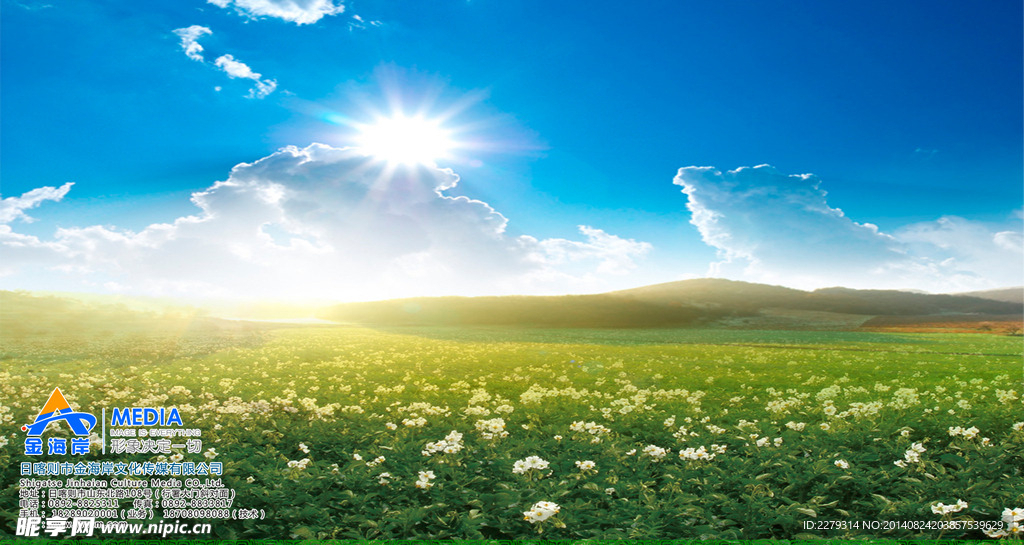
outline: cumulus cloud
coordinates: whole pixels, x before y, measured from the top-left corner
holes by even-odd
[[[857,222],[829,204],[820,179],[812,174],[787,175],[766,164],[723,172],[711,167],[688,167],[680,169],[674,181],[687,196],[691,220],[705,242],[716,249],[721,260],[710,265],[709,275],[811,288],[840,285],[853,287],[912,288],[943,292],[1022,284],[1020,264],[1020,233],[1016,226],[995,226],[952,217],[904,227],[892,233],[881,232],[875,225]]]
[[[253,19],[264,17],[278,18],[299,25],[315,23],[325,16],[340,14],[344,11],[344,5],[340,2],[336,4],[331,0],[208,0],[208,2],[222,8],[232,7],[236,12],[246,17]]]
[[[190,25],[192,26],[176,29],[173,32],[180,37],[180,44],[186,55],[191,59],[198,61],[203,62],[204,58],[202,53],[205,49],[197,42],[202,36],[212,34],[212,32],[209,28],[197,25]]]
[[[418,295],[547,292],[577,292],[573,274],[562,267],[585,266],[590,279],[631,269],[651,246],[586,226],[579,228],[586,240],[546,239],[506,234],[508,219],[483,201],[445,194],[460,182],[452,170],[424,166],[396,167],[363,155],[359,150],[314,144],[305,148],[289,147],[254,162],[235,165],[228,178],[191,195],[197,212],[166,223],[154,223],[137,232],[103,226],[58,229],[51,241],[33,240],[32,244],[62,258],[58,265],[98,285],[115,285],[127,292],[180,295],[310,297],[365,299]],[[9,231],[0,244],[15,243],[17,234]]]

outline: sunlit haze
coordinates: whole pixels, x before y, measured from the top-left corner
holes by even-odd
[[[357,145],[370,155],[391,162],[406,164],[418,164],[431,165],[446,157],[451,150],[453,144],[448,131],[441,128],[439,123],[419,116],[410,117],[402,114],[397,114],[391,117],[378,119],[370,124],[358,126],[360,134],[357,140]]]

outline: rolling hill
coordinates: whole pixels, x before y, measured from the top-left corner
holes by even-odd
[[[1020,303],[1024,304],[1024,287],[1015,287],[1010,288],[971,292],[959,293],[955,295],[969,296],[998,301]]]
[[[783,287],[718,279],[694,279],[592,295],[561,296],[437,297],[340,304],[323,310],[318,317],[342,322],[384,325],[494,325],[550,327],[680,327],[704,325],[744,326],[749,327],[854,328],[876,316],[932,317],[987,316],[1000,320],[1017,317],[1024,313],[1023,304],[959,295],[938,295],[889,290],[858,290],[843,288],[829,288],[810,292]]]

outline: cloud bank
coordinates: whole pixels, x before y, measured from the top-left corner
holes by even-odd
[[[1008,220],[1005,224],[991,225],[955,217],[903,226],[891,233],[881,232],[876,225],[856,222],[828,203],[821,179],[811,174],[787,175],[770,166],[762,165],[723,172],[712,167],[684,167],[673,180],[688,197],[687,209],[704,242],[716,249],[721,260],[710,265],[708,275],[810,288],[842,285],[852,287],[906,289],[949,292],[1017,285],[1022,284],[1021,266],[1023,254],[1019,221]]]
[[[15,233],[7,223],[22,216],[20,211],[46,200],[60,200],[70,187],[38,189],[4,201],[7,221],[0,232],[9,285],[40,267],[67,272],[91,284],[133,293],[225,297],[322,298],[352,300],[422,295],[580,292],[581,286],[599,287],[601,278],[630,271],[651,248],[647,243],[621,238],[590,226],[579,226],[583,240],[545,239],[507,234],[508,219],[483,201],[445,194],[460,182],[452,170],[424,166],[396,167],[363,155],[359,150],[314,144],[305,148],[289,147],[254,162],[235,165],[228,177],[191,196],[197,212],[166,223],[153,223],[138,232],[103,226],[61,228],[47,241]]]

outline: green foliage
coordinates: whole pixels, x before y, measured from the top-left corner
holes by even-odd
[[[970,509],[960,514],[981,521],[997,520],[1003,508],[1024,505],[1024,432],[1012,428],[1022,417],[1019,341],[993,336],[687,330],[541,330],[398,328],[387,331],[340,327],[284,329],[251,337],[212,331],[167,346],[165,336],[131,335],[91,353],[69,345],[72,356],[59,358],[60,349],[3,338],[0,417],[11,430],[32,418],[51,389],[59,385],[75,407],[178,406],[187,427],[202,428],[204,447],[216,447],[228,484],[237,490],[236,507],[264,509],[265,519],[213,521],[218,536],[241,538],[400,539],[645,539],[690,538],[745,539],[812,537],[936,538],[940,532],[902,527],[887,531],[843,528],[806,530],[805,521],[939,521],[929,508],[934,502],[968,501]],[[15,505],[21,435],[0,448],[1,504]],[[522,514],[540,500],[559,504],[558,515],[534,525]],[[463,433],[460,449],[424,455],[428,443],[440,441],[453,430]],[[549,462],[546,469],[514,474],[515,463],[533,455]],[[508,436],[485,437],[477,422],[501,418]],[[923,447],[919,462],[897,467],[916,443]],[[949,435],[953,426],[979,428],[976,438]],[[713,459],[689,459],[679,454],[702,447]],[[955,530],[943,537],[983,538],[977,530]],[[15,512],[0,513],[0,527],[12,532]],[[429,487],[416,487],[422,470],[434,472]],[[649,445],[671,450],[661,459],[644,452]],[[575,466],[583,460],[596,462],[595,473]],[[110,460],[154,459],[121,455]]]

